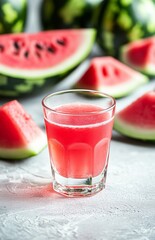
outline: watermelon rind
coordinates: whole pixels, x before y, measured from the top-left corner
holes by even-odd
[[[74,0],[56,0],[58,1],[52,0],[44,0],[42,2],[40,10],[41,22],[43,29],[58,29],[79,28],[85,28],[96,27],[98,22],[98,17],[101,7],[103,0],[94,0],[96,1],[84,0],[80,1]]]
[[[96,30],[94,29],[85,29],[81,30],[81,36],[83,40],[79,46],[77,48],[76,52],[69,57],[65,60],[50,68],[41,70],[39,69],[34,70],[24,69],[12,68],[8,66],[1,64],[0,65],[0,72],[1,74],[17,78],[23,78],[30,79],[45,78],[59,75],[64,74],[75,67],[79,64],[88,56],[92,49],[95,40],[96,34]]]
[[[34,156],[40,153],[47,145],[47,138],[44,132],[42,132],[41,131],[40,136],[38,136],[29,144],[24,147],[20,148],[10,148],[0,147],[0,157],[1,159],[18,160],[23,159]]]
[[[0,34],[11,33],[16,33],[23,32],[26,26],[27,17],[28,9],[28,1],[26,0],[1,0],[0,3]]]
[[[98,31],[98,42],[101,48],[103,48],[105,55],[112,55],[118,57],[120,47],[124,44],[140,39],[155,35],[155,15],[154,13],[155,9],[155,5],[153,0],[146,1],[134,0],[105,0],[101,9],[101,13],[99,18]]]
[[[111,87],[105,86],[101,87],[97,90],[104,92],[105,92],[110,95],[111,95],[116,98],[120,98],[128,95],[136,89],[144,84],[145,84],[148,82],[148,78],[145,75],[139,74],[132,79],[127,82],[121,83],[114,86],[109,86]]]
[[[61,80],[60,76],[58,77],[49,78],[39,79],[27,79],[15,78],[2,75],[0,75],[0,96],[8,97],[18,97],[21,95],[28,94],[32,92],[37,93],[37,91],[42,89],[42,87],[44,87],[50,83],[50,86],[55,84],[56,83],[60,80]]]
[[[155,141],[155,128],[153,129],[151,128],[139,127],[132,124],[130,124],[125,121],[118,116],[116,114],[114,121],[114,129],[123,135],[125,135],[125,136],[139,140],[150,141]]]

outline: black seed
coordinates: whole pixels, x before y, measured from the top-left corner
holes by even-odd
[[[50,46],[50,47],[47,48],[47,51],[51,53],[55,53],[56,51],[56,49]]]
[[[0,52],[3,52],[4,50],[4,46],[0,44]]]
[[[20,46],[18,42],[16,41],[13,43],[15,48],[18,50],[20,49]]]
[[[35,44],[37,45],[35,45],[37,49],[42,50],[43,50],[43,46],[41,44],[37,43]]]
[[[65,46],[66,44],[66,42],[62,39],[57,39],[56,42],[60,45]]]
[[[27,59],[29,55],[29,52],[27,51],[25,51],[24,55]]]

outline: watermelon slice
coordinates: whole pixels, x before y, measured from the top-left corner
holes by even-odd
[[[20,103],[16,100],[13,100],[5,104],[0,107],[0,158],[7,159],[22,159],[38,154],[46,145],[46,136],[44,133],[36,124],[32,119],[30,115],[27,114]]]
[[[113,97],[117,98],[125,96],[134,90],[141,85],[147,82],[148,78],[142,74],[130,68],[112,57],[97,57],[92,60],[88,69],[81,78],[76,84],[75,87],[78,88],[87,88],[102,91],[113,96]]]
[[[155,140],[155,91],[149,91],[137,99],[126,107],[120,111],[115,115],[114,128],[116,130],[122,134],[132,138],[144,140]]]
[[[29,92],[34,89],[32,88],[36,85],[40,86],[44,85],[46,79],[52,77],[55,79],[56,76],[61,76],[67,73],[74,68],[86,58],[91,51],[95,38],[96,31],[93,29],[68,29],[64,30],[57,30],[40,32],[31,34],[29,33],[11,34],[1,35],[0,38],[0,94],[8,96],[15,96],[20,93]]]
[[[155,37],[151,37],[149,38],[141,39],[127,44],[122,47],[120,53],[120,57],[121,61],[135,69],[147,75],[151,76],[155,76],[155,58],[154,54],[155,50]]]

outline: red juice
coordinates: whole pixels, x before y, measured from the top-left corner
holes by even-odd
[[[50,112],[45,119],[46,130],[47,134],[51,163],[54,170],[60,175],[67,178],[78,178],[78,179],[95,177],[99,175],[106,169],[108,162],[109,148],[113,123],[113,119],[109,112],[105,112],[102,108],[94,105],[73,103],[75,104],[70,105],[68,104],[62,105],[56,108],[55,111]]]

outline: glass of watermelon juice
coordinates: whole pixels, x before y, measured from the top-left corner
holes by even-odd
[[[102,190],[105,186],[106,177],[108,162],[110,143],[112,131],[115,108],[115,100],[109,95],[97,91],[89,90],[76,89],[72,90],[69,90],[53,93],[45,97],[42,102],[49,150],[53,179],[53,186],[54,190],[66,196],[72,197],[79,196],[90,196]]]

